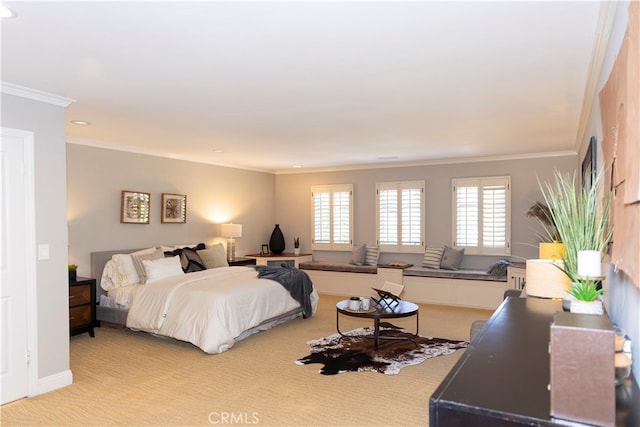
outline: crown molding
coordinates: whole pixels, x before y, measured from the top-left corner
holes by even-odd
[[[575,144],[576,150],[578,153],[582,145],[586,143],[585,136],[586,131],[595,99],[597,95],[598,84],[600,80],[603,65],[606,55],[618,5],[621,2],[613,1],[603,1],[600,6],[600,10],[592,52],[592,56],[586,81],[581,112]]]
[[[38,90],[9,83],[2,81],[0,84],[0,92],[7,94],[51,104],[65,108],[75,101],[75,100]]]

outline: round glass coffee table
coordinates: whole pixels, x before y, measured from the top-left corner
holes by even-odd
[[[372,299],[371,301],[370,310],[353,310],[349,309],[349,300],[345,300],[341,301],[336,304],[336,330],[342,337],[349,336],[340,331],[339,323],[341,314],[346,316],[370,319],[374,320],[374,329],[375,349],[377,351],[379,347],[379,339],[408,339],[403,337],[380,336],[380,323],[381,319],[405,318],[415,316],[416,320],[416,330],[413,336],[414,338],[418,336],[419,328],[419,308],[416,304],[406,301],[400,300],[388,306],[383,303],[377,303]]]

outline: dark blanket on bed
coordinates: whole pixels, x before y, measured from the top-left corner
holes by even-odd
[[[261,278],[273,280],[285,287],[293,298],[300,303],[303,311],[303,318],[307,318],[313,315],[311,300],[311,295],[313,288],[312,281],[306,273],[286,263],[282,263],[281,267],[262,265],[253,267],[258,271],[258,277]]]

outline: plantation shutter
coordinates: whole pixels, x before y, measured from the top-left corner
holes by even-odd
[[[352,238],[353,222],[352,218],[353,206],[353,192],[352,185],[346,184],[344,185],[316,186],[311,187],[312,203],[312,234],[313,238],[312,245],[312,249],[321,250],[350,250],[352,242]]]
[[[454,226],[453,233],[454,247],[465,248],[467,254],[506,255],[510,255],[510,177],[492,177],[485,178],[453,179],[453,186],[454,196],[453,200],[454,216],[453,220]]]
[[[376,184],[377,200],[377,241],[382,250],[388,252],[422,252],[424,245],[424,181],[413,181],[409,182],[393,182]]]

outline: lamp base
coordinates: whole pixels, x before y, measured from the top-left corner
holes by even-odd
[[[227,262],[231,262],[235,261],[235,241],[233,238],[229,238],[227,245]]]

